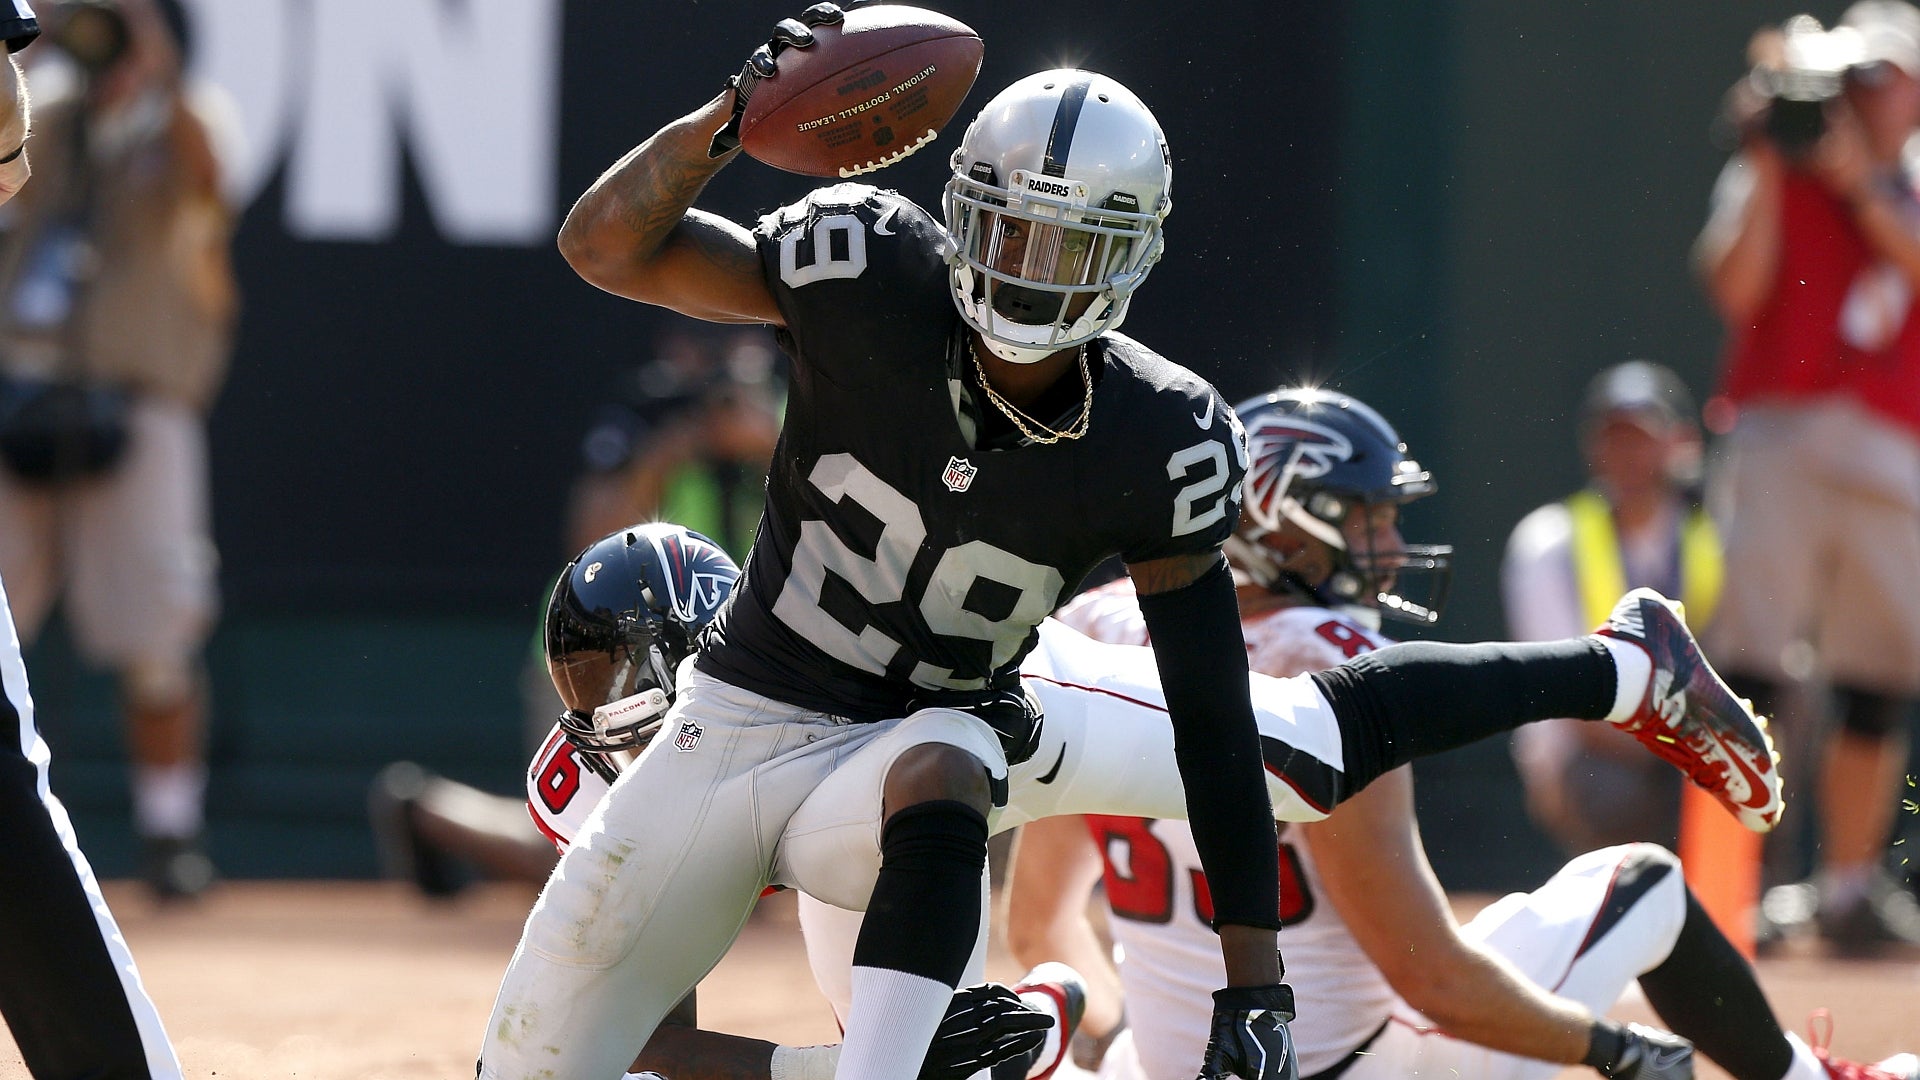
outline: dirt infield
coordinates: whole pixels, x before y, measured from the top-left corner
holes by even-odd
[[[364,883],[228,883],[195,907],[157,909],[138,888],[114,882],[107,893],[190,1076],[316,1080],[463,1080],[471,1076],[480,1033],[532,893],[524,888],[497,886],[474,890],[450,904],[430,905],[395,885]],[[795,1043],[829,1042],[837,1037],[828,1008],[811,987],[789,897],[766,900],[731,955],[701,987],[702,1019],[719,1028]],[[1837,1016],[1836,1050],[1868,1061],[1920,1042],[1920,962],[1835,963],[1809,953],[1763,963],[1762,977],[1784,1022],[1801,1031],[1810,1009],[1824,1004]],[[0,1035],[0,1080],[27,1076],[12,1045]],[[1018,974],[1002,950],[989,965],[992,976],[1008,980]],[[1650,1020],[1644,1005],[1628,1001],[1618,1014]],[[1572,1070],[1566,1077],[1591,1078],[1587,1070]]]

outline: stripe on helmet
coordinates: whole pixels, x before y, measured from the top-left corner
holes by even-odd
[[[1075,130],[1091,84],[1091,74],[1079,72],[1065,88],[1057,108],[1045,153],[1042,171],[1045,176],[1065,177],[1066,162],[1069,155]]]

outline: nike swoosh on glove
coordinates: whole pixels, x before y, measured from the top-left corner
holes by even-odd
[[[919,1074],[919,1080],[967,1080],[977,1073],[1017,1057],[1028,1059],[1045,1044],[1046,1032],[1054,1024],[1053,1017],[1029,1008],[1011,988],[995,982],[967,987],[957,991],[933,1039]]]
[[[1690,1042],[1677,1035],[1636,1024],[1628,1024],[1626,1032],[1625,1046],[1613,1071],[1604,1074],[1619,1080],[1694,1080],[1694,1048]]]
[[[1293,992],[1284,983],[1258,987],[1231,987],[1215,991],[1211,1032],[1199,1080],[1219,1080],[1229,1076],[1252,1080],[1299,1080],[1298,1066],[1288,1023],[1295,1017]]]

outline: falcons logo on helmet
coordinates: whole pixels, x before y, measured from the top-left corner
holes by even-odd
[[[688,626],[702,625],[725,597],[738,577],[738,571],[719,549],[706,544],[689,544],[676,532],[653,537],[653,544],[667,573],[666,585],[669,595],[664,598],[674,616]]]
[[[1327,475],[1334,467],[1347,461],[1353,453],[1352,441],[1339,432],[1312,422],[1284,416],[1261,417],[1248,431],[1250,462],[1247,485],[1256,515],[1272,515],[1296,478],[1311,480]]]

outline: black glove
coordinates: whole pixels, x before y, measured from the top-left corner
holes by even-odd
[[[1585,1064],[1613,1080],[1692,1080],[1694,1048],[1689,1041],[1677,1035],[1636,1024],[1622,1026],[1605,1019],[1596,1022]]]
[[[1014,679],[1011,686],[996,688],[991,686],[977,690],[947,690],[924,693],[908,702],[909,713],[930,708],[952,709],[971,713],[986,723],[997,735],[1009,766],[1019,765],[1031,759],[1038,749],[1044,722],[1043,706],[1021,680]],[[1003,800],[997,799],[995,805],[1003,805]]]
[[[1283,983],[1257,987],[1231,987],[1215,991],[1211,1031],[1199,1080],[1212,1080],[1236,1075],[1246,1080],[1298,1080],[1299,1073],[1291,1035],[1286,1025],[1295,1015],[1293,990]]]
[[[1011,988],[994,982],[967,987],[956,992],[945,1015],[934,1036],[919,1074],[919,1080],[965,1080],[979,1072],[1016,1058],[1028,1062],[1045,1043],[1047,1030],[1054,1024],[1052,1017],[1029,1008]]]
[[[709,157],[717,158],[739,147],[739,124],[757,82],[777,74],[777,57],[785,48],[806,48],[814,43],[813,27],[838,24],[844,19],[844,10],[831,0],[814,4],[801,13],[799,19],[782,19],[776,25],[769,41],[756,49],[737,75],[730,78],[727,85],[735,91],[731,119],[714,135],[709,151]]]

